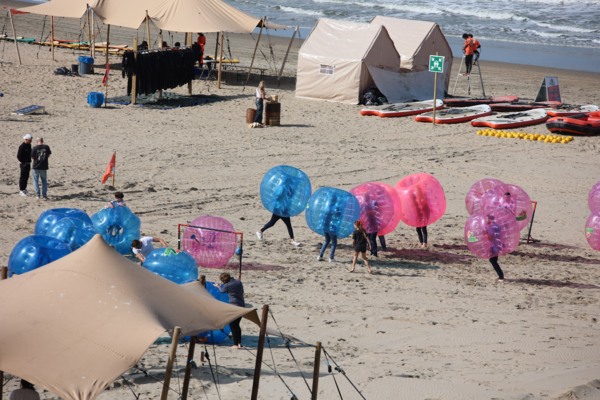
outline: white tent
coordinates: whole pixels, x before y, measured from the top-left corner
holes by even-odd
[[[401,58],[401,70],[404,74],[407,87],[415,88],[415,84],[430,90],[425,89],[426,97],[418,100],[431,98],[433,92],[432,73],[428,72],[430,55],[444,56],[444,71],[437,79],[447,92],[450,79],[450,75],[453,59],[452,51],[439,25],[434,22],[402,19],[382,16],[376,16],[370,23],[385,26]]]
[[[73,400],[92,400],[120,375],[135,364],[157,337],[180,326],[182,335],[190,335],[221,328],[231,321],[242,316],[251,316],[257,321],[256,311],[238,307],[218,301],[196,282],[183,287],[167,280],[126,259],[107,245],[100,235],[96,235],[89,243],[61,259],[30,272],[0,282],[0,369],[25,379],[48,390],[64,399]]]
[[[316,99],[355,104],[359,103],[362,93],[376,85],[389,99],[394,97],[397,87],[380,85],[376,80],[380,76],[400,73],[400,58],[386,29],[382,26],[325,19],[320,19],[300,49],[298,57],[296,96],[302,98]]]

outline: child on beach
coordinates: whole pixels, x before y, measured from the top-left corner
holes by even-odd
[[[125,208],[126,204],[124,200],[124,194],[119,191],[114,193],[115,200],[111,201],[107,204],[105,208],[114,208],[122,206]]]
[[[367,249],[370,248],[369,241],[365,230],[360,220],[357,220],[354,225],[355,229],[352,235],[353,247],[355,252],[352,261],[352,266],[350,272],[354,272],[357,260],[360,253],[367,269],[368,273],[372,273],[372,270],[367,259],[366,254]]]

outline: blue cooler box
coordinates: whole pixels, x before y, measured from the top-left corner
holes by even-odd
[[[96,108],[101,107],[104,103],[104,94],[100,92],[89,92],[87,98],[88,104],[92,107]]]
[[[94,59],[93,57],[85,56],[80,56],[78,57],[79,65],[79,73],[82,74],[93,74]]]

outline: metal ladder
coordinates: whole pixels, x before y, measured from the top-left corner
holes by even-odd
[[[482,95],[485,98],[485,90],[482,76],[480,66],[479,60],[472,66],[471,73],[468,75],[462,72],[463,65],[465,64],[465,57],[463,56],[455,82],[454,88],[452,94],[455,94],[459,79],[462,77],[466,77],[467,83],[467,91],[468,95],[471,95],[471,77],[478,74]]]

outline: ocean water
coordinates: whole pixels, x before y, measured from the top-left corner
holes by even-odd
[[[487,60],[600,73],[600,0],[223,0],[233,6],[253,16],[264,17],[276,23],[300,28],[300,38],[306,38],[320,17],[361,22],[368,22],[377,15],[382,15],[400,18],[431,21],[440,25],[453,50],[455,57],[460,57],[462,53],[462,33],[472,33],[482,44],[482,60]],[[293,29],[269,33],[280,36],[291,36]],[[27,2],[43,2],[46,0],[23,0]]]
[[[492,60],[595,72],[600,72],[600,0],[424,0],[225,0],[230,4],[249,14],[260,17],[264,16],[277,23],[300,27],[300,34],[305,39],[319,18],[327,18],[363,22],[369,22],[376,14],[400,18],[431,21],[440,25],[452,47],[455,56],[461,56],[462,34],[466,32],[474,34],[482,44],[482,58]]]

